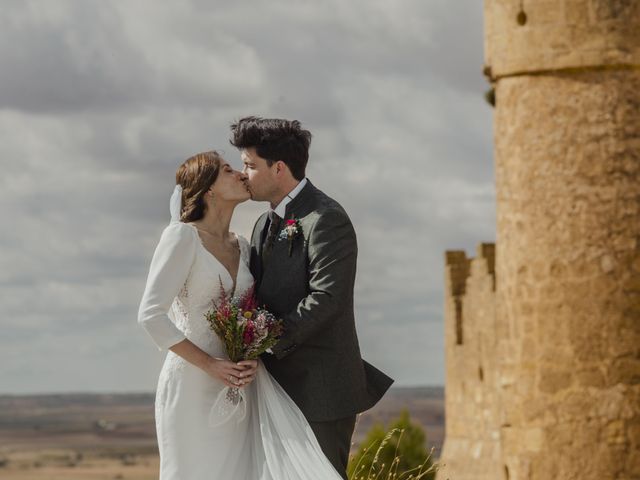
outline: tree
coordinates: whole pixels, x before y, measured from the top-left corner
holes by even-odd
[[[411,423],[408,411],[403,409],[399,418],[386,430],[381,424],[374,425],[348,465],[348,475],[351,480],[388,479],[410,479],[433,480],[435,476],[435,467],[432,462],[430,453],[425,449],[425,433],[419,425]]]

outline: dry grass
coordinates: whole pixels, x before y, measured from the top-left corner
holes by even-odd
[[[375,445],[371,445],[365,449],[364,454],[360,457],[360,461],[355,465],[354,472],[350,477],[350,480],[417,480],[422,479],[433,474],[437,471],[437,462],[431,463],[434,448],[432,448],[428,456],[422,464],[409,470],[398,472],[398,468],[401,462],[401,457],[398,453],[398,449],[404,430],[394,428],[389,431],[377,447],[373,461],[366,471],[366,465],[361,465],[361,461],[367,456]],[[399,433],[399,437],[396,445],[395,454],[390,468],[387,471],[387,466],[383,463],[379,463],[380,454],[383,448],[388,444],[395,433]]]

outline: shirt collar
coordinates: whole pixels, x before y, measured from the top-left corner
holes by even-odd
[[[297,196],[307,183],[307,180],[305,176],[298,184],[293,190],[286,195],[283,199],[276,207],[274,211],[280,218],[284,218],[286,211],[286,207],[288,203],[289,203]]]

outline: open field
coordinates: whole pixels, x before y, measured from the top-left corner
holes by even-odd
[[[148,480],[157,478],[158,460],[153,413],[153,394],[80,394],[13,396],[0,396],[0,479],[31,480],[104,480],[109,479]],[[393,388],[378,405],[361,416],[354,437],[355,449],[375,422],[387,423],[397,417],[403,408],[408,409],[414,422],[421,424],[426,429],[428,447],[435,447],[436,457],[441,449],[444,429],[443,387],[422,387],[418,388]]]

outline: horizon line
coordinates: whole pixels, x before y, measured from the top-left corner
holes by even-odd
[[[82,391],[80,390],[75,391],[71,390],[67,391],[31,392],[16,393],[0,392],[0,397],[50,396],[61,395],[155,395],[156,392],[152,390],[137,391],[133,390],[127,391],[101,391],[97,390],[93,391],[87,390]],[[444,388],[445,384],[411,384],[405,385],[402,384],[398,385],[392,385],[389,390],[428,388]]]

